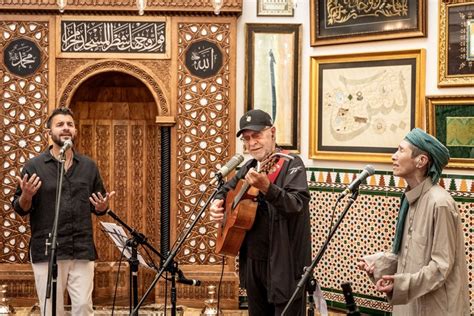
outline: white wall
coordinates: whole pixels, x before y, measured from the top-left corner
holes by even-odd
[[[301,115],[300,130],[301,136],[300,145],[301,155],[307,166],[312,166],[336,168],[362,169],[366,163],[325,161],[309,159],[309,105],[310,57],[313,56],[371,52],[378,52],[426,48],[426,80],[425,95],[459,95],[474,94],[474,88],[470,87],[464,88],[446,88],[438,89],[437,84],[438,36],[438,0],[428,0],[427,19],[428,36],[424,38],[417,38],[396,40],[376,41],[361,43],[334,45],[318,47],[310,47],[310,0],[298,0],[294,17],[257,17],[257,0],[243,0],[243,15],[238,19],[237,58],[237,93],[236,102],[237,106],[236,117],[236,125],[238,129],[238,120],[244,112],[245,102],[245,23],[285,23],[302,24],[302,43],[301,75],[300,79],[301,85]],[[459,174],[474,174],[474,171],[449,169],[446,173]],[[373,164],[377,170],[391,170],[391,164]],[[241,145],[238,141],[236,151],[242,151]]]

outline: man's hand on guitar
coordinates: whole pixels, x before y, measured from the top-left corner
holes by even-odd
[[[245,177],[245,180],[252,186],[256,188],[261,192],[264,194],[266,194],[270,185],[270,182],[267,175],[266,174],[257,172],[254,168],[250,168]]]
[[[211,204],[209,209],[210,213],[210,217],[211,221],[220,222],[224,219],[224,200],[220,199],[215,199]]]

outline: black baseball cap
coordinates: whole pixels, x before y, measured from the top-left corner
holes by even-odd
[[[242,116],[240,120],[239,126],[240,128],[236,135],[238,138],[244,130],[260,131],[267,127],[273,126],[273,121],[269,114],[264,111],[258,109],[254,109],[249,111]]]

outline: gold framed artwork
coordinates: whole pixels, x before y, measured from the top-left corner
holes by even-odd
[[[413,37],[422,37],[426,36],[426,0],[408,0],[374,1],[358,0],[354,1],[340,0],[310,0],[311,36],[311,46],[317,46],[356,42]]]
[[[293,0],[257,0],[257,16],[283,16],[290,17],[294,16]]]
[[[474,95],[460,96],[426,96],[427,128],[427,132],[435,137],[449,149],[451,157],[447,167],[460,168],[474,168]]]
[[[439,20],[438,71],[438,87],[463,86],[474,86],[474,2],[452,3],[447,3],[444,1],[439,1]]]
[[[379,162],[390,162],[390,158],[405,135],[414,127],[422,127],[422,113],[424,101],[425,71],[425,49],[414,50],[329,56],[319,56],[311,57],[310,108],[310,159]]]
[[[246,87],[245,92],[246,110],[259,109],[266,111],[271,115],[277,129],[276,140],[279,147],[294,151],[299,151],[299,114],[300,92],[299,75],[300,77],[301,29],[301,24],[246,24]]]

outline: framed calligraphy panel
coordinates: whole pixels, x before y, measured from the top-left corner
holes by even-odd
[[[427,132],[435,137],[449,149],[451,157],[449,161],[448,167],[459,168],[474,168],[474,95],[464,96],[426,96]]]
[[[168,19],[160,17],[134,17],[133,20],[128,20],[123,17],[102,17],[100,18],[92,16],[62,16],[57,18],[57,31],[60,35],[60,39],[56,45],[58,57],[77,58],[97,57],[118,58],[169,59],[170,33]]]
[[[300,86],[299,82],[300,70],[300,59],[301,49],[300,45],[301,24],[246,24],[246,89],[245,94],[247,110],[254,109],[261,109],[267,112],[272,116],[274,124],[277,128],[276,141],[279,147],[295,151],[299,151],[299,120]]]
[[[440,0],[439,7],[439,35],[438,82],[438,87],[461,86],[474,86],[474,2],[448,4]]]
[[[425,50],[410,50],[406,51],[311,57],[310,110],[310,158],[326,160],[389,162],[399,143],[411,129],[422,125],[422,109],[424,98]]]
[[[257,16],[294,16],[293,1],[291,0],[257,0]]]
[[[376,1],[356,0],[352,1],[342,0],[310,0],[311,30],[311,46],[317,46],[346,43],[412,37],[422,37],[426,36],[426,0],[386,0]]]

